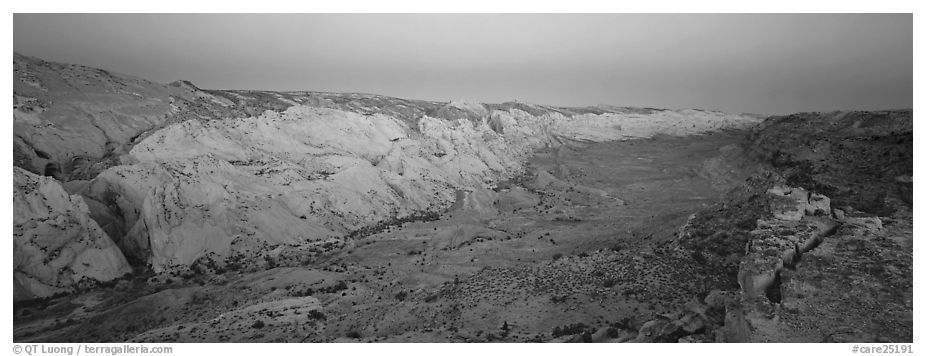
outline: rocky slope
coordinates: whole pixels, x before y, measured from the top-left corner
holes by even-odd
[[[72,177],[91,178],[104,167],[98,167],[101,161],[117,159],[123,146],[131,142],[141,133],[165,121],[172,113],[169,91],[164,86],[141,79],[82,66],[50,62],[14,53],[14,109],[14,164],[31,172],[66,179]]]
[[[535,149],[556,144],[562,140],[602,141],[666,134],[688,134],[749,125],[755,121],[731,115],[699,112],[689,113],[663,112],[643,118],[610,114],[598,116],[568,118],[557,113],[534,116],[520,110],[483,112],[479,122],[466,119],[448,120],[423,116],[412,128],[399,119],[381,114],[368,115],[296,105],[281,113],[267,112],[256,118],[203,121],[191,120],[164,128],[137,144],[122,161],[132,164],[114,167],[98,175],[83,192],[101,208],[94,214],[132,257],[148,261],[156,271],[188,266],[201,257],[224,266],[228,257],[248,251],[234,251],[231,246],[301,244],[338,239],[365,228],[418,215],[435,214],[448,209],[458,198],[521,172],[524,159]]]
[[[38,176],[14,166],[13,179],[14,189],[13,204],[14,208],[13,235],[13,290],[14,300],[24,300],[51,296],[57,293],[71,292],[78,283],[86,282],[109,281],[132,272],[120,250],[89,216],[88,207],[80,196],[70,195],[52,178]]]
[[[714,321],[717,328],[707,339],[723,341],[758,342],[911,342],[912,335],[912,111],[884,111],[880,112],[856,112],[812,113],[770,118],[754,131],[750,138],[748,152],[766,165],[766,172],[752,178],[744,188],[735,191],[727,202],[697,214],[682,230],[675,248],[677,253],[691,253],[700,263],[714,266],[736,280],[738,288],[726,290],[707,304],[724,311],[725,319]]]
[[[338,239],[367,228],[397,220],[444,211],[462,194],[487,187],[522,171],[521,164],[533,150],[559,144],[562,140],[601,141],[648,137],[658,134],[681,135],[752,126],[758,118],[695,110],[561,109],[517,103],[505,104],[434,103],[355,94],[288,93],[202,90],[184,80],[165,86],[89,68],[46,62],[16,54],[16,116],[17,166],[69,181],[67,187],[86,196],[93,216],[133,262],[150,265],[156,272],[190,265],[202,258],[204,263],[224,265],[228,257],[284,244],[297,245]],[[88,182],[80,181],[109,166]],[[260,116],[240,117],[260,111]]]

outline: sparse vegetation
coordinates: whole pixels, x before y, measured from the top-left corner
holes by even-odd
[[[307,313],[308,318],[314,320],[318,320],[322,321],[327,320],[327,319],[326,315],[322,312],[318,310],[312,310]]]
[[[552,337],[556,338],[567,335],[573,335],[582,333],[587,331],[590,327],[583,323],[576,323],[563,326],[559,326],[555,327],[552,331]]]

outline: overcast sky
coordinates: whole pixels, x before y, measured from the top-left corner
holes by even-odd
[[[98,67],[165,83],[184,78],[203,88],[363,92],[417,99],[499,102],[514,100],[564,106],[605,104],[670,108],[697,108],[770,114],[804,111],[912,108],[912,14],[782,15],[645,15],[623,14],[518,15],[315,15],[200,15],[146,14],[139,15],[15,14],[14,19],[14,50],[48,60]]]

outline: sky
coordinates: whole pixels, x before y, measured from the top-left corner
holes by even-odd
[[[299,90],[373,93],[411,99],[493,102],[518,101],[561,106],[611,105],[668,108],[700,108],[737,113],[784,114],[803,111],[868,110],[913,107],[913,17],[909,14],[278,14],[14,14],[14,51],[52,61],[96,67],[164,83],[184,78],[205,89]]]

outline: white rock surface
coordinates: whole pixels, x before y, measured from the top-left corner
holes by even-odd
[[[129,142],[139,134],[162,123],[175,111],[169,102],[170,88],[143,79],[83,66],[51,62],[14,53],[13,63],[14,67],[13,80],[14,95],[13,122],[15,151],[26,161],[20,163],[22,167],[34,172],[43,172],[49,164],[57,170],[79,170],[80,161],[101,159],[110,151]]]
[[[808,211],[813,210],[808,202],[809,197],[809,193],[805,190],[801,188],[795,188],[784,186],[774,186],[767,191],[767,193],[780,198],[772,202],[773,215],[777,219],[789,221],[798,221],[802,219]]]
[[[557,145],[563,140],[617,140],[662,134],[681,135],[752,125],[754,118],[699,111],[659,111],[652,115],[630,114],[581,115],[573,119],[554,112],[537,116],[519,110],[478,112],[481,121],[472,120],[473,114],[453,121],[423,116],[414,128],[404,121],[383,114],[367,115],[330,109],[295,106],[282,113],[267,112],[256,118],[205,121],[186,121],[158,131],[137,144],[123,162],[132,164],[110,168],[91,182],[85,194],[101,204],[91,205],[122,211],[124,236],[116,238],[128,254],[145,256],[157,272],[189,264],[208,253],[227,257],[236,238],[252,238],[272,244],[296,244],[342,236],[361,228],[423,212],[440,212],[452,206],[464,192],[475,192],[523,171],[522,162],[537,148]],[[463,202],[463,208],[474,208],[473,202]],[[476,208],[487,210],[486,202],[480,202]],[[482,201],[491,193],[472,197]],[[460,105],[456,109],[467,110],[468,106]],[[97,211],[95,217],[108,215]]]
[[[677,111],[667,110],[659,111],[649,114],[630,114],[608,113],[600,115],[585,114],[570,118],[559,116],[553,121],[551,130],[564,137],[597,142],[631,138],[647,138],[658,134],[682,136],[696,134],[723,129],[740,128],[746,128],[759,122],[756,118],[739,115],[726,114],[721,112],[694,110],[689,109]]]
[[[130,268],[120,250],[89,215],[88,207],[80,196],[67,194],[58,182],[51,178],[38,176],[14,166],[14,185],[13,268],[14,272],[13,285],[14,300],[23,300],[50,296],[56,293],[69,291],[73,285],[85,278],[96,281],[108,281],[130,272]]]

